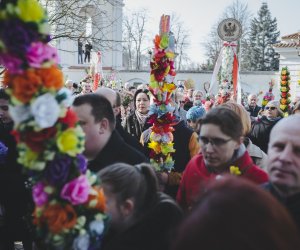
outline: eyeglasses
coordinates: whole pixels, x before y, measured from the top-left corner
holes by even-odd
[[[275,110],[277,108],[273,106],[274,107],[265,107],[266,111],[267,110],[271,109],[269,110]]]
[[[232,140],[231,138],[227,139],[227,140],[220,138],[209,138],[202,136],[200,136],[199,139],[201,144],[204,145],[208,145],[208,143],[211,143],[212,146],[220,147],[221,146]]]
[[[186,102],[182,100],[183,101],[179,101],[181,104]]]

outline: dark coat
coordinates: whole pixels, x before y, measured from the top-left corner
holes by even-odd
[[[104,238],[103,250],[169,250],[171,241],[174,237],[175,230],[182,218],[182,212],[178,205],[175,202],[175,201],[165,194],[159,193],[159,200],[156,206],[146,213],[138,221],[125,231],[118,234],[108,233]]]
[[[124,129],[131,135],[135,137],[139,142],[140,140],[141,135],[144,130],[144,125],[140,124],[136,116],[135,112],[132,112],[126,119],[126,121]]]
[[[246,109],[250,114],[250,116],[255,117],[257,117],[259,112],[261,109],[261,107],[257,105],[254,107],[254,108],[250,106]]]
[[[260,149],[266,153],[267,153],[268,145],[270,137],[270,133],[275,124],[281,119],[282,118],[280,118],[273,120],[268,120],[266,116],[262,116],[259,120],[253,122],[252,125],[251,131],[249,137],[253,144],[257,145]]]
[[[30,240],[30,235],[29,228],[27,228],[27,221],[24,219],[29,217],[33,210],[33,203],[30,190],[26,189],[25,184],[26,179],[22,172],[22,166],[17,163],[18,154],[17,152],[15,139],[10,133],[12,126],[8,127],[4,127],[1,123],[0,130],[0,141],[8,148],[8,152],[5,158],[0,164],[0,202],[2,209],[4,209],[3,225],[0,225],[0,250],[4,243],[5,245],[5,249],[13,249],[11,247],[14,241],[23,241],[26,245]]]
[[[282,203],[287,209],[292,217],[294,221],[300,230],[300,193],[294,195],[290,197],[286,198],[283,197],[279,194],[271,183],[266,183],[262,185],[263,188],[268,191]]]
[[[124,140],[125,142],[140,152],[143,153],[143,147],[139,141],[135,137],[131,135],[123,128],[121,124],[121,120],[120,116],[117,116],[116,119],[116,129],[120,135]]]
[[[88,168],[92,171],[97,172],[105,167],[114,163],[120,162],[130,164],[132,165],[137,164],[144,162],[149,162],[149,160],[141,153],[126,143],[119,134],[116,130],[114,130],[109,140],[105,146],[97,156],[96,158],[88,163]]]

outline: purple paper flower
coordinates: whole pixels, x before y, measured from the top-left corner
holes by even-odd
[[[23,64],[22,60],[17,57],[16,57],[11,54],[0,54],[0,64],[4,65],[7,70],[11,73],[14,74],[22,73],[22,64]]]
[[[1,141],[0,144],[0,163],[4,163],[5,160],[7,155],[8,149],[5,144],[4,145]]]
[[[34,42],[28,50],[26,56],[27,59],[30,66],[35,68],[39,68],[46,62],[51,62],[57,64],[58,62],[58,57],[55,48],[47,44],[45,44],[41,42]]]
[[[46,172],[45,171],[46,178],[49,182],[49,183],[57,185],[65,183],[67,180],[69,175],[71,163],[72,163],[72,158],[66,155],[62,155],[64,156],[59,156],[54,159],[47,167]]]
[[[79,170],[81,174],[85,174],[87,169],[87,161],[85,157],[81,154],[77,154],[77,165]]]
[[[65,184],[61,192],[61,198],[65,199],[69,201],[74,205],[76,205],[81,204],[86,202],[88,198],[90,187],[90,185],[86,176],[82,175],[75,179],[74,179],[70,182]]]
[[[33,186],[32,191],[33,199],[35,203],[37,206],[41,206],[48,202],[48,195],[44,190],[45,187],[43,183],[41,182],[40,182]]]
[[[33,41],[37,41],[39,37],[39,35],[37,32],[37,27],[35,24],[25,23],[21,22],[21,20],[15,19],[8,19],[0,22],[0,38],[3,42],[4,43],[7,50],[11,53],[13,53],[21,56],[25,54],[30,45]]]

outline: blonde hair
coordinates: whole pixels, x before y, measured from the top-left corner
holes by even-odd
[[[284,117],[284,113],[283,112],[280,108],[280,102],[276,100],[271,100],[273,101],[269,101],[266,106],[266,107],[272,105],[276,107],[278,111],[278,116],[282,117],[282,118]]]
[[[244,136],[251,132],[251,122],[250,115],[243,106],[234,102],[228,102],[221,105],[221,106],[229,109],[235,112],[240,118],[242,122],[243,130],[243,134]]]

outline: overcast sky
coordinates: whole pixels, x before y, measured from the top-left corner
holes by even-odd
[[[189,56],[193,61],[201,63],[205,61],[201,44],[206,38],[212,26],[217,23],[219,19],[226,7],[232,4],[235,0],[211,0],[207,1],[201,0],[186,0],[182,1],[178,0],[124,0],[125,7],[124,12],[128,10],[137,10],[142,8],[146,8],[150,17],[149,21],[147,25],[147,29],[152,37],[158,32],[158,27],[161,14],[171,14],[173,11],[180,15],[186,26],[190,31],[191,39],[191,48],[189,52]],[[255,17],[261,6],[262,2],[267,2],[272,18],[277,17],[278,30],[280,31],[280,36],[291,34],[300,31],[300,23],[299,19],[300,13],[300,0],[247,0],[240,0],[240,2],[248,4],[248,8]]]

